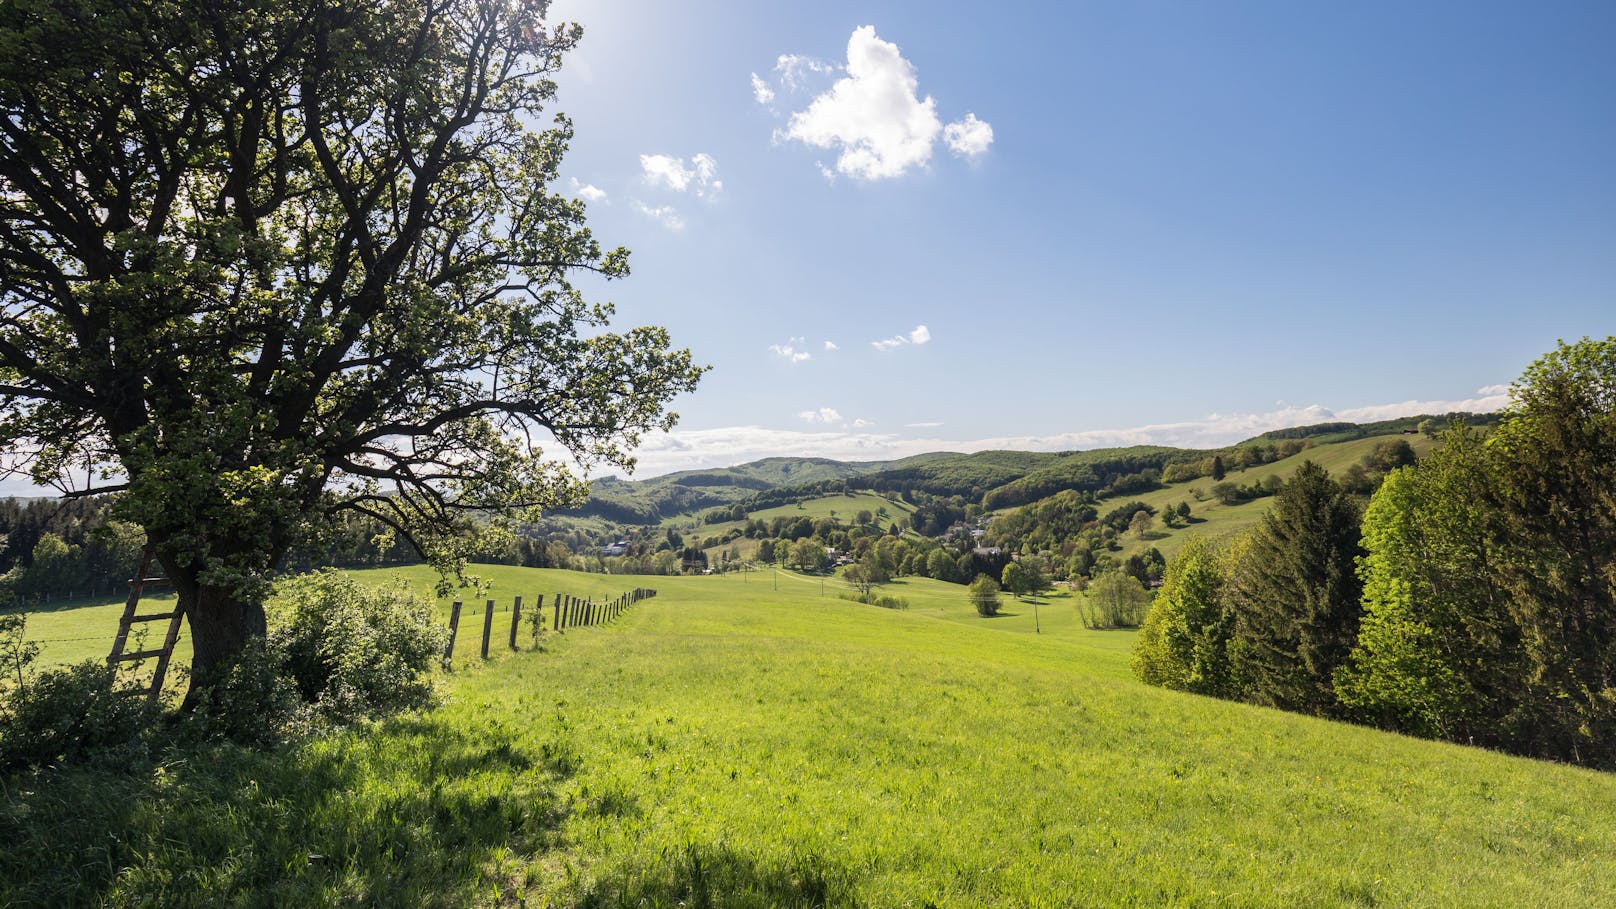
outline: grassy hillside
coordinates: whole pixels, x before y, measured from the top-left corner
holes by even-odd
[[[1223,536],[1237,533],[1256,523],[1272,502],[1270,497],[1232,505],[1223,505],[1208,494],[1214,482],[1205,476],[1192,481],[1169,484],[1160,489],[1101,500],[1096,507],[1101,515],[1127,502],[1141,501],[1159,510],[1166,506],[1188,501],[1192,510],[1192,522],[1186,527],[1171,529],[1158,523],[1143,542],[1128,534],[1118,537],[1123,549],[1117,556],[1124,558],[1153,545],[1169,558],[1193,535]],[[1310,460],[1323,466],[1333,474],[1339,474],[1358,462],[1378,444],[1388,439],[1406,441],[1422,457],[1436,443],[1424,436],[1395,434],[1319,444],[1296,455],[1267,464],[1228,472],[1224,481],[1241,485],[1253,483],[1271,475],[1286,479],[1304,462]],[[1191,491],[1198,488],[1203,492],[1203,501],[1197,501]]]
[[[169,765],[133,781],[80,772],[38,780],[0,795],[0,904],[317,905],[775,906],[779,905],[1592,906],[1616,892],[1616,777],[1149,688],[1128,677],[1130,634],[1081,630],[1066,598],[1044,600],[1034,635],[1030,604],[1010,604],[1011,618],[977,619],[954,587],[921,580],[888,588],[912,604],[895,613],[820,595],[820,580],[784,573],[654,580],[662,593],[613,625],[546,639],[543,651],[468,661],[444,682],[448,706],[264,757],[222,749],[206,761]],[[615,592],[631,579],[488,567],[494,594]]]
[[[805,517],[812,521],[833,518],[843,527],[852,524],[859,510],[868,510],[875,516],[884,507],[888,516],[875,522],[885,527],[895,522],[903,529],[908,527],[908,517],[915,507],[900,500],[894,501],[869,492],[851,492],[818,496],[793,504],[764,508],[748,513],[748,520],[760,520],[768,524],[778,518],[796,519]],[[688,516],[682,515],[664,520],[664,526],[674,528],[685,535],[687,543],[693,544],[710,537],[721,537],[730,530],[743,527],[748,521],[729,521],[712,524],[702,524]],[[750,558],[757,546],[757,541],[742,537],[729,544],[706,548],[706,553],[712,558],[732,545],[740,547],[744,558]]]

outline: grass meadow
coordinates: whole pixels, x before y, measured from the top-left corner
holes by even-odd
[[[1271,497],[1225,506],[1209,494],[1215,483],[1210,477],[1170,484],[1153,491],[1107,498],[1095,506],[1101,515],[1127,502],[1140,501],[1158,510],[1187,501],[1192,509],[1191,522],[1187,527],[1167,528],[1159,520],[1142,541],[1131,534],[1118,535],[1121,550],[1116,554],[1122,560],[1153,545],[1170,560],[1190,536],[1205,536],[1215,539],[1233,536],[1257,523],[1272,503]],[[1424,435],[1384,435],[1320,445],[1271,463],[1227,472],[1224,482],[1247,486],[1272,475],[1287,480],[1302,463],[1311,460],[1338,476],[1371,452],[1375,446],[1388,440],[1406,440],[1421,458],[1436,444]],[[1199,488],[1204,497],[1198,502],[1190,490]]]
[[[471,611],[441,708],[261,754],[218,746],[129,777],[91,768],[8,782],[0,802],[0,905],[792,906],[1598,906],[1616,892],[1616,777],[1145,687],[1128,673],[1132,633],[1083,630],[1066,594],[1033,603],[1008,600],[1002,618],[979,619],[956,586],[920,579],[885,587],[911,605],[888,611],[838,599],[835,583],[785,572],[686,578],[633,578],[484,566],[490,596],[610,595],[640,585],[661,591],[610,626],[573,630],[510,654],[496,624],[494,659],[480,662],[466,642],[480,640],[480,610]],[[375,582],[399,574],[429,585],[424,570],[359,572]]]

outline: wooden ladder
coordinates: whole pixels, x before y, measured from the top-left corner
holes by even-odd
[[[144,550],[136,576],[130,579],[130,593],[107,664],[112,667],[122,662],[136,661],[156,657],[157,661],[150,686],[146,693],[149,700],[155,702],[159,696],[179,633],[184,615],[177,602],[173,611],[161,613],[138,614],[137,610],[145,588],[149,584],[170,584],[170,579],[150,576],[153,550],[149,543]],[[166,620],[170,623],[161,648],[124,652],[132,626],[137,623]]]

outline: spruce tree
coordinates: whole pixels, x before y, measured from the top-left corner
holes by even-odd
[[[1352,498],[1318,465],[1308,460],[1286,484],[1251,538],[1249,553],[1239,571],[1241,577],[1231,604],[1236,622],[1231,654],[1237,679],[1250,701],[1320,715],[1336,713],[1333,673],[1344,662],[1358,638],[1361,587],[1354,568],[1359,553],[1359,512]]]

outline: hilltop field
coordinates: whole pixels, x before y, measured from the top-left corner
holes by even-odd
[[[956,585],[916,578],[884,586],[910,608],[890,611],[839,600],[836,581],[776,571],[656,580],[484,565],[476,569],[501,607],[495,630],[508,626],[511,596],[609,596],[643,584],[660,590],[610,626],[543,635],[536,651],[525,629],[513,655],[497,632],[494,659],[476,659],[482,610],[469,610],[452,671],[441,676],[444,707],[262,755],[230,747],[133,777],[91,768],[40,776],[0,795],[0,905],[977,906],[1595,906],[1616,890],[1616,777],[1148,687],[1130,677],[1131,632],[1085,631],[1063,593],[1032,603],[1007,600],[1003,617],[979,619]],[[49,614],[59,627],[110,640],[116,615],[91,606]],[[357,573],[371,584],[402,574],[418,586],[431,583],[425,569]]]

